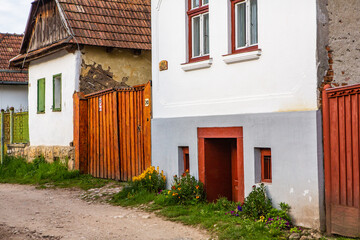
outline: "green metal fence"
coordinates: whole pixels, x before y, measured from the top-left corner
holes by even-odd
[[[0,154],[1,160],[3,160],[3,155],[7,150],[7,144],[28,143],[29,141],[29,131],[28,116],[28,112],[22,112],[14,113],[14,109],[11,109],[10,112],[1,112],[0,119],[0,132],[1,146],[0,146],[2,154]]]

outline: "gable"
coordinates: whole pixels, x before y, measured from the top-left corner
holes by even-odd
[[[29,52],[45,47],[65,39],[70,36],[66,30],[62,21],[60,15],[58,8],[55,2],[56,1],[38,1],[33,3],[32,8],[32,12],[30,16],[31,21],[29,21],[24,42],[21,50],[22,53]],[[42,2],[45,4],[40,4]]]

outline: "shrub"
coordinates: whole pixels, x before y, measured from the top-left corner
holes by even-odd
[[[167,195],[167,197],[172,200],[171,201],[175,203],[186,204],[195,204],[205,200],[205,194],[203,184],[192,176],[187,171],[180,177],[174,176],[173,183],[170,190],[165,191],[163,194]]]
[[[264,184],[259,185],[258,187],[254,185],[251,193],[246,198],[244,202],[243,209],[244,214],[249,217],[255,219],[259,219],[260,216],[265,216],[273,209],[271,199],[269,199],[266,195],[266,189],[264,185]]]
[[[288,204],[284,203],[280,203],[280,210],[273,208],[266,214],[266,218],[269,219],[274,219],[278,217],[282,218],[288,221],[289,222],[291,222],[291,219],[289,215],[288,215],[290,208],[290,206]]]
[[[154,166],[151,166],[148,168],[141,174],[139,176],[133,177],[132,182],[129,184],[135,189],[143,189],[149,192],[158,192],[166,188],[166,177],[163,173],[163,171],[159,172],[159,168],[158,166],[156,170]]]

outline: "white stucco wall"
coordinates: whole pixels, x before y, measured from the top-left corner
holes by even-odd
[[[0,109],[5,109],[5,110],[11,107],[14,107],[15,111],[27,111],[28,107],[28,86],[26,85],[0,85]]]
[[[158,0],[152,0],[153,76],[153,110],[154,118],[218,115],[250,113],[317,110],[316,24],[316,0],[299,1],[295,0],[258,0],[259,48],[263,50],[260,59],[240,63],[226,64],[223,60],[223,55],[229,54],[229,28],[230,24],[229,9],[230,0],[211,0],[209,5],[210,19],[210,53],[213,63],[210,68],[184,72],[181,68],[181,64],[187,61],[187,27],[186,1]],[[158,63],[162,60],[168,60],[169,70],[159,72]]]
[[[79,87],[79,72],[81,60],[81,55],[79,51],[73,53],[69,53],[66,51],[62,51],[32,62],[31,61],[29,68],[29,124],[30,144],[33,146],[43,145],[44,146],[69,146],[69,143],[73,141],[73,94]],[[52,112],[53,96],[53,75],[62,73],[62,107],[61,112]],[[37,114],[37,80],[45,77],[45,113],[41,114]]]

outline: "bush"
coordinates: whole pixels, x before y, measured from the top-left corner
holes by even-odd
[[[170,190],[164,191],[163,194],[166,194],[165,198],[169,198],[173,203],[188,204],[195,204],[205,200],[205,194],[203,184],[192,176],[187,171],[180,177],[174,176],[173,183]]]
[[[138,190],[142,189],[147,191],[150,192],[158,192],[165,189],[166,185],[166,177],[163,173],[163,171],[159,172],[159,168],[158,166],[156,170],[154,166],[151,166],[145,170],[141,175],[134,177],[133,178],[131,183],[130,184],[134,189],[138,189]]]
[[[247,216],[254,219],[259,219],[260,216],[265,216],[273,209],[271,199],[269,199],[266,195],[266,189],[264,185],[264,184],[259,185],[258,187],[254,185],[252,191],[246,199],[245,199],[243,207],[243,213]]]

